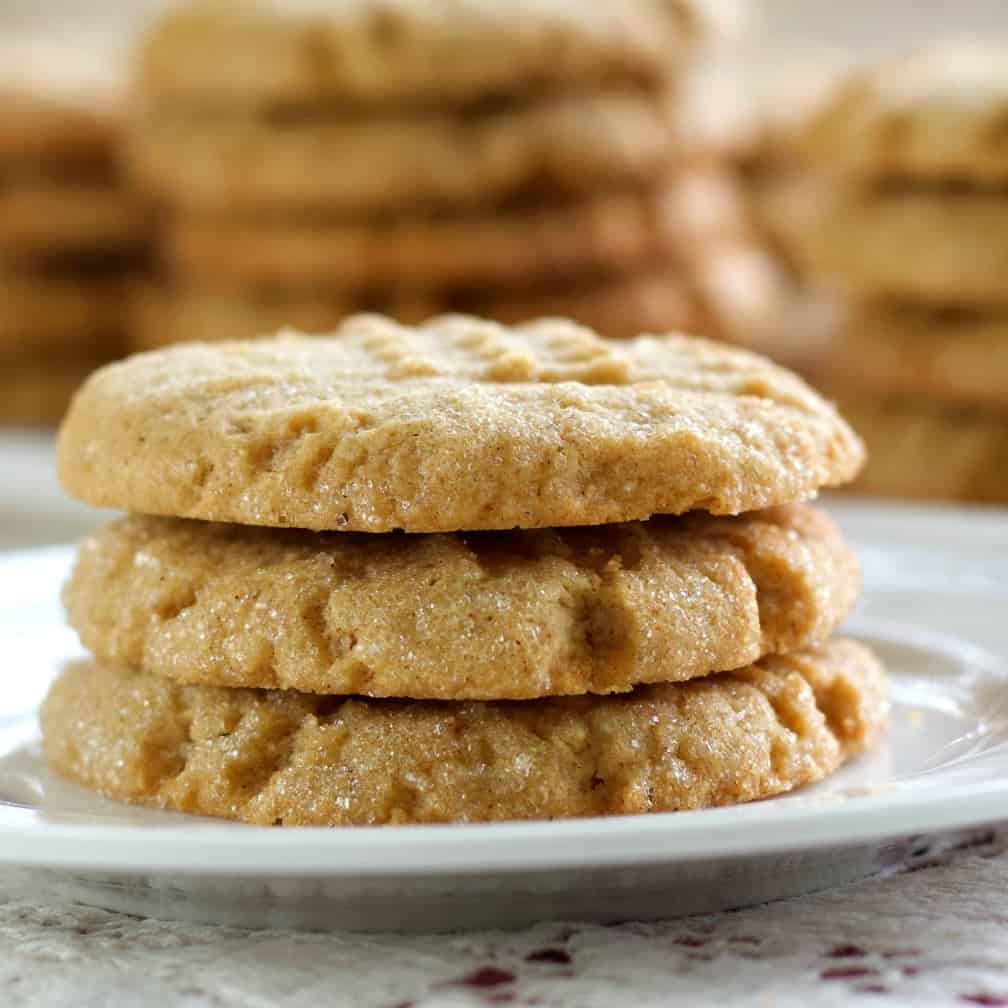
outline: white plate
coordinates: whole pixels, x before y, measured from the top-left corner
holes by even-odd
[[[890,736],[878,750],[817,787],[765,802],[710,811],[562,822],[369,829],[259,829],[122,806],[62,783],[39,760],[34,709],[61,662],[81,653],[58,608],[58,589],[71,559],[69,547],[0,556],[0,632],[5,643],[7,678],[0,702],[0,862],[27,870],[35,883],[83,901],[138,913],[255,925],[416,929],[515,925],[541,918],[645,918],[725,908],[815,889],[863,875],[904,854],[914,835],[1008,818],[1008,513],[846,504],[832,506],[862,556],[865,572],[864,600],[849,630],[874,644],[888,664],[893,683],[894,713]]]

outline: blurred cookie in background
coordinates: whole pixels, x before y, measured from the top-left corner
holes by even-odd
[[[805,156],[832,180],[829,207],[805,244],[808,268],[818,284],[846,299],[844,319],[818,365],[821,382],[839,401],[868,444],[870,463],[855,488],[885,495],[986,502],[1008,502],[1008,324],[1008,148],[1004,114],[1008,104],[1008,47],[977,43],[950,43],[850,74],[811,120],[801,137]]]
[[[382,3],[357,0],[335,7],[296,7],[266,0],[243,4],[195,0],[161,17],[142,42],[135,69],[136,108],[129,127],[129,171],[159,221],[155,273],[136,296],[137,346],[196,338],[200,332],[247,338],[290,324],[312,332],[330,330],[355,310],[379,310],[413,322],[420,312],[474,311],[514,322],[541,313],[569,316],[618,337],[653,329],[687,328],[727,337],[753,310],[735,306],[736,291],[708,276],[750,242],[734,180],[699,156],[680,126],[690,72],[711,39],[739,15],[740,5],[673,0],[641,0],[599,7],[531,0],[504,5],[475,0]],[[748,302],[765,301],[762,277],[745,281]]]
[[[810,279],[806,263],[807,246],[829,204],[829,181],[811,166],[801,150],[800,136],[805,124],[824,99],[837,75],[839,56],[834,50],[817,51],[813,57],[807,51],[776,66],[750,65],[743,76],[749,123],[744,145],[733,154],[733,165],[745,200],[749,223],[757,244],[776,272],[776,310],[771,323],[755,333],[754,348],[806,374],[813,372],[837,322],[839,308],[836,298],[817,288]]]
[[[78,384],[95,367],[124,353],[127,345],[127,277],[135,272],[143,249],[143,223],[124,187],[120,162],[123,113],[120,94],[90,66],[86,53],[29,39],[9,39],[2,48],[4,67],[0,80],[0,380],[0,423],[19,426],[48,426],[58,421]]]

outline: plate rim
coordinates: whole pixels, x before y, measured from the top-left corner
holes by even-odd
[[[161,833],[155,825],[53,825],[40,829],[0,823],[0,862],[11,866],[101,870],[123,874],[248,875],[355,877],[409,876],[423,873],[468,874],[599,868],[801,853],[814,850],[855,848],[942,830],[983,826],[1008,816],[1008,779],[976,783],[957,793],[925,796],[911,793],[881,797],[810,800],[761,810],[762,803],[692,811],[537,822],[359,827],[284,827],[274,829],[207,820],[202,825],[174,826]],[[990,806],[999,799],[1005,806],[1000,814]]]

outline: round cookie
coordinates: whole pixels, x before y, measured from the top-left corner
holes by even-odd
[[[852,608],[858,585],[857,563],[830,519],[806,506],[797,505],[735,517],[695,515],[592,528],[439,535],[383,536],[342,533],[323,534],[136,516],[113,523],[85,541],[63,596],[70,622],[95,656],[135,665],[181,682],[402,698],[495,700],[628,690],[638,683],[678,681],[744,666],[768,653],[783,653],[824,641]]]
[[[253,524],[381,532],[397,529],[421,532],[599,524],[696,509],[729,514],[799,500],[853,476],[862,462],[862,446],[834,409],[795,376],[757,356],[683,336],[642,337],[616,345],[573,323],[555,320],[511,329],[469,317],[451,315],[411,329],[377,316],[359,316],[346,321],[331,337],[178,346],[137,356],[99,371],[77,396],[59,437],[58,465],[66,490],[90,503],[140,512]]]
[[[897,177],[917,179],[955,178],[1000,183],[1008,178],[1008,47],[996,44],[955,42],[919,51],[913,55],[856,73],[842,84],[805,127],[800,141],[805,154],[831,171],[871,177]]]
[[[491,199],[554,187],[583,191],[620,182],[646,183],[667,171],[674,151],[669,139],[671,97],[630,92],[543,96],[517,106],[462,115],[439,111],[380,114],[369,118],[324,116],[265,119],[249,115],[213,116],[155,115],[136,122],[126,154],[135,183],[159,201],[200,213],[321,211],[334,212],[403,209],[413,212],[418,204],[479,206]]]
[[[835,380],[853,389],[871,390],[885,397],[914,396],[954,406],[1008,410],[1008,315],[1001,313],[932,310],[905,305],[864,305],[846,322],[842,338],[830,350],[830,370]]]
[[[1008,301],[1008,202],[1003,193],[968,189],[897,188],[837,193],[820,227],[806,231],[804,243],[811,268],[823,278],[839,282],[862,297],[911,301],[927,305],[1005,305]]]
[[[138,87],[147,98],[202,107],[258,104],[302,107],[307,104],[460,101],[553,88],[559,85],[588,86],[617,80],[649,85],[663,82],[676,68],[703,25],[690,0],[632,0],[617,4],[585,4],[564,0],[413,0],[359,0],[353,3],[308,2],[196,0],[162,17],[148,34],[138,56]]]
[[[122,191],[112,184],[15,181],[0,187],[0,254],[12,259],[44,257],[62,253],[95,252],[103,253],[136,250],[141,243],[142,227],[140,216]]]
[[[667,255],[679,240],[683,213],[670,197],[671,185],[635,192],[599,192],[574,201],[546,200],[520,206],[458,214],[414,215],[385,220],[301,221],[221,220],[214,218],[181,219],[167,228],[162,253],[167,270],[183,279],[257,288],[368,290],[396,287],[481,287],[485,284],[525,283],[616,270],[628,270]]]
[[[38,354],[54,350],[64,354],[91,356],[96,350],[116,353],[121,347],[126,313],[124,309],[124,284],[119,277],[73,276],[52,271],[44,272],[19,271],[0,268],[0,356]]]
[[[846,417],[865,439],[868,449],[868,463],[850,490],[877,496],[997,504],[1008,503],[1008,429],[1004,413],[948,409],[927,401],[897,399],[881,401],[838,388],[837,397]]]
[[[40,710],[44,751],[49,764],[62,775],[111,798],[265,825],[365,825],[553,818],[684,810],[756,800],[820,780],[873,743],[885,726],[888,712],[884,671],[869,650],[851,641],[833,641],[821,649],[770,658],[742,670],[685,683],[642,687],[626,695],[493,703],[398,702],[180,685],[160,677],[114,664],[82,663],[67,666]]]

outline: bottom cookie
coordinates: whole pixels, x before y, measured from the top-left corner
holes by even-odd
[[[971,503],[1008,503],[1008,418],[1004,413],[947,409],[928,401],[869,399],[862,393],[832,392],[843,415],[864,439],[868,450],[868,462],[854,483],[844,489],[877,496],[938,500],[954,500]]]
[[[816,650],[768,658],[748,668],[685,683],[642,687],[629,694],[496,703],[369,700],[274,691],[185,686],[128,667],[94,662],[71,663],[52,687],[41,711],[44,752],[53,770],[111,798],[265,825],[348,825],[538,819],[693,809],[756,800],[820,780],[869,746],[887,724],[885,672],[869,650],[851,641],[836,640]]]

